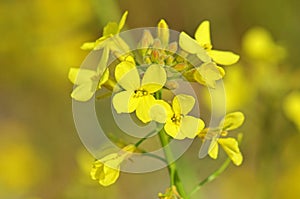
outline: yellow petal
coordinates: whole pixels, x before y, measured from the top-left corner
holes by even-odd
[[[93,180],[95,180],[99,179],[103,172],[103,168],[104,164],[102,162],[98,162],[97,164],[94,163],[92,168],[90,172],[90,175]]]
[[[128,45],[119,35],[115,35],[115,36],[110,38],[109,41],[109,43],[107,45],[111,51],[121,52],[119,53],[124,54],[130,51],[131,51],[129,46]]]
[[[155,98],[151,95],[147,95],[147,96],[140,97],[140,100],[136,109],[136,114],[139,119],[144,123],[150,122],[151,121],[150,112],[151,107],[153,106],[155,102]]]
[[[165,123],[167,119],[167,118],[172,117],[173,113],[173,112],[170,105],[166,102],[163,100],[156,100],[155,102],[150,109],[150,114],[151,120],[153,120],[160,123]]]
[[[182,119],[181,123],[180,130],[184,136],[193,139],[204,127],[204,123],[201,119],[190,116],[184,116]]]
[[[218,155],[219,148],[218,144],[215,140],[214,138],[211,142],[210,147],[208,151],[209,156],[214,159],[217,159]]]
[[[117,92],[113,98],[112,102],[114,107],[118,114],[119,113],[130,113],[134,111],[137,107],[139,103],[141,98],[134,97],[134,92],[132,91],[122,91],[118,93]]]
[[[104,27],[103,32],[103,36],[109,36],[109,37],[114,35],[118,33],[119,31],[119,25],[115,22],[110,22]]]
[[[95,90],[93,88],[93,82],[91,81],[89,82],[88,82],[81,84],[75,88],[71,94],[71,97],[76,100],[79,101],[87,101],[91,99],[95,92]]]
[[[179,130],[178,134],[174,137],[174,139],[181,140],[185,139],[187,137]]]
[[[102,74],[105,70],[107,68],[107,64],[109,56],[109,51],[108,47],[104,47],[101,58],[97,67],[97,74],[98,72],[101,76]]]
[[[119,23],[118,28],[120,32],[121,28],[122,30],[124,26],[128,15],[128,11],[125,11],[120,20]]]
[[[228,130],[233,130],[239,127],[243,124],[245,118],[243,113],[241,112],[235,112],[227,114],[223,120],[222,119],[221,125],[223,126],[221,126],[223,130],[230,131]]]
[[[164,68],[159,65],[155,64],[149,66],[145,73],[143,78],[142,81],[142,88],[149,92],[149,93],[153,93],[159,90],[163,87],[166,82],[166,72]]]
[[[206,52],[203,47],[198,44],[197,41],[192,38],[184,32],[181,32],[179,36],[179,44],[182,49],[189,53],[194,54],[206,54]]]
[[[225,65],[231,65],[237,63],[239,59],[239,55],[233,53],[228,51],[222,51],[214,50],[210,50],[209,52],[208,50],[208,54],[212,59],[212,60],[218,64]]]
[[[93,50],[95,46],[95,42],[85,42],[85,44],[84,42],[80,48],[83,50]]]
[[[239,149],[238,142],[233,138],[220,138],[219,137],[218,142],[222,147],[234,164],[238,166],[241,165],[242,161],[243,161],[243,157]]]
[[[97,166],[98,164],[102,165],[101,164],[111,160],[117,159],[119,157],[118,153],[111,153],[113,154],[109,154],[98,160],[93,163]]]
[[[138,71],[133,63],[125,61],[118,64],[115,69],[115,77],[117,81],[124,89],[129,90],[135,90],[139,88],[140,86],[140,79]]]
[[[158,29],[157,36],[160,40],[161,41],[163,46],[166,47],[168,45],[169,41],[169,29],[167,23],[166,24],[165,20],[161,19],[159,23],[158,24]]]
[[[204,81],[206,83],[204,84],[212,88],[215,88],[216,81],[220,79],[224,76],[225,71],[220,67],[218,67],[215,63],[211,62],[207,63],[202,64],[198,69],[197,67],[197,72],[194,73],[194,77],[196,81],[202,84],[203,84]]]
[[[112,40],[107,39],[111,37],[111,35],[106,35],[108,36],[103,36],[96,40],[95,45],[93,49],[94,50],[98,50],[104,48],[108,46],[108,43]]]
[[[126,146],[122,148],[122,152],[126,153],[124,154],[128,154],[132,153],[137,149],[135,145],[131,144],[127,145]]]
[[[195,38],[198,43],[203,47],[207,46],[211,46],[210,29],[210,25],[209,21],[205,20],[207,21],[203,21],[198,27],[195,33]]]
[[[211,62],[211,59],[207,52],[208,51],[202,51],[200,52],[199,52],[196,54],[199,59],[203,62],[205,63],[210,62]]]
[[[95,71],[86,69],[74,68],[70,68],[68,76],[69,80],[73,83],[77,85],[87,82],[92,81],[91,78],[97,75],[97,73]]]
[[[168,120],[164,126],[164,130],[165,130],[167,134],[174,138],[176,138],[177,134],[178,135],[180,131],[180,126],[173,123],[169,121]],[[179,137],[182,139],[185,139],[183,138]]]
[[[104,186],[108,186],[114,183],[115,183],[119,176],[120,170],[120,166],[117,167],[117,169],[111,168],[105,165],[104,166],[103,170],[104,174],[104,178],[100,179],[99,178],[99,183]]]
[[[191,111],[194,106],[195,102],[195,100],[193,96],[182,94],[180,94],[175,96],[172,102],[172,106],[175,113],[180,115],[181,114],[185,115]]]

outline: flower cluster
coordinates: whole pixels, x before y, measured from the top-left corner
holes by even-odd
[[[183,93],[177,94],[172,90],[177,87],[171,83],[178,79],[191,82],[195,82],[215,89],[216,82],[224,77],[225,71],[220,65],[230,65],[235,63],[239,60],[239,56],[229,51],[214,50],[211,42],[209,21],[202,22],[196,31],[194,39],[184,32],[179,33],[177,41],[170,41],[170,31],[166,22],[162,19],[158,24],[155,37],[149,30],[145,30],[135,49],[130,51],[129,46],[119,34],[125,23],[127,12],[125,12],[119,23],[111,22],[103,28],[103,36],[93,42],[84,43],[81,48],[85,50],[94,50],[102,53],[101,59],[94,69],[82,69],[70,68],[69,78],[76,86],[71,95],[73,99],[80,101],[89,101],[102,86],[112,91],[112,104],[117,114],[134,114],[143,123],[156,122],[163,126],[162,132],[170,139],[182,140],[186,138],[193,139],[199,137],[204,141],[210,139],[211,143],[208,153],[211,158],[216,159],[218,155],[218,145],[221,145],[235,165],[240,165],[243,159],[236,140],[232,138],[224,138],[228,131],[235,129],[243,123],[244,117],[242,113],[238,112],[226,115],[219,127],[215,129],[205,128],[205,122],[200,118],[195,116],[191,113],[196,101],[195,97]],[[114,153],[95,161],[91,174],[92,178],[99,181],[100,185],[107,186],[115,182],[119,176],[120,164],[135,151],[137,145],[128,145],[119,153]],[[164,194],[160,194],[159,198],[181,198],[174,186]],[[113,53],[118,59],[114,66],[107,66],[109,58]],[[169,98],[164,97],[168,91]]]

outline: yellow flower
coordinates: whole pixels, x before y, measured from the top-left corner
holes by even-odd
[[[71,97],[79,101],[87,101],[92,98],[92,97],[98,88],[99,90],[103,84],[108,80],[109,76],[109,71],[107,68],[104,72],[102,76],[98,73],[97,72],[92,70],[75,68],[71,68],[69,72],[69,78],[71,82],[77,85],[77,86],[73,91],[71,94]],[[100,77],[100,82],[99,80]]]
[[[192,54],[196,54],[201,61],[205,62],[209,62],[212,60],[211,59],[218,64],[225,65],[231,65],[235,63],[239,60],[239,55],[237,55],[231,52],[227,51],[225,51],[213,50],[212,47],[210,35],[210,25],[209,21],[205,21],[200,24],[195,33],[195,40],[188,35],[184,32],[180,33],[179,43],[182,49]]]
[[[155,104],[151,107],[150,114],[153,120],[161,123],[165,123],[164,128],[167,134],[176,139],[193,138],[197,135],[197,133],[203,129],[205,125],[201,119],[191,116],[187,115],[192,109],[195,103],[195,99],[191,96],[183,94],[181,94],[174,97],[172,103],[172,108],[169,104],[162,100],[156,100]]]
[[[283,109],[286,116],[297,125],[297,126],[300,131],[300,92],[298,91],[293,91],[293,92],[287,95],[284,100],[283,105]]]
[[[282,60],[286,57],[286,49],[276,43],[275,42],[272,37],[271,33],[266,30],[266,29],[260,27],[256,27],[249,30],[248,30],[243,38],[243,49],[245,52],[250,58],[265,61],[269,61],[277,63],[278,62]]]
[[[110,154],[101,159],[97,160],[93,163],[93,166],[90,173],[92,179],[94,180],[98,180],[101,185],[104,186],[108,186],[114,183],[115,183],[119,176],[121,163],[131,155],[136,149],[137,148],[133,145],[129,145],[125,147],[118,153],[116,153]]]
[[[125,90],[118,93],[113,97],[113,105],[117,113],[130,113],[136,111],[136,115],[142,122],[146,123],[151,121],[149,110],[155,100],[154,96],[152,94],[159,90],[163,87],[166,82],[166,73],[163,67],[159,65],[155,64],[149,66],[143,76],[142,81],[138,71],[132,58],[128,61],[124,61],[117,65],[115,71],[115,77],[119,85]]]
[[[96,90],[101,89],[101,86],[105,83],[106,83],[109,78],[109,71],[106,65],[108,60],[109,55],[109,51],[108,48],[104,48],[102,56],[96,71],[87,69],[75,68],[71,68],[69,71],[68,77],[71,82],[77,86],[73,91],[71,94],[71,97],[76,100],[81,101],[86,101],[90,100],[96,91]]]
[[[209,156],[214,159],[218,158],[219,144],[223,148],[226,153],[235,165],[240,166],[243,160],[243,157],[239,149],[238,143],[236,139],[232,138],[228,138],[218,137],[219,135],[222,136],[226,136],[230,130],[234,130],[242,125],[244,121],[244,117],[243,113],[239,112],[234,112],[226,115],[225,117],[220,123],[219,127],[215,129],[209,129],[207,128],[200,132],[199,137],[203,139],[205,142],[205,139],[211,139],[211,142],[208,151]]]
[[[120,38],[121,37],[115,36],[120,33],[121,29],[124,27],[128,13],[128,11],[126,11],[122,16],[120,20],[119,24],[115,22],[110,22],[104,27],[103,32],[103,36],[98,39],[94,42],[88,42],[84,43],[81,47],[81,49],[86,50],[97,50],[107,46],[112,50],[117,51],[122,50],[126,52],[130,50],[129,49],[128,45]],[[114,38],[112,40],[108,39],[110,38]]]
[[[160,193],[158,195],[159,199],[182,199],[182,198],[178,192],[176,188],[177,187],[173,185],[172,187],[168,188],[164,194]]]
[[[212,88],[215,88],[216,82],[218,80],[223,78],[225,74],[225,73],[224,69],[218,66],[213,62],[207,62],[209,63],[204,63],[199,67],[197,67],[197,69],[194,74],[194,78],[197,82],[201,84],[206,85]]]

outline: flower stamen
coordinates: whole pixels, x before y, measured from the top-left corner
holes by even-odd
[[[141,89],[138,89],[134,91],[134,97],[136,97],[136,98],[145,96],[149,95],[149,92],[145,90]]]
[[[177,115],[175,113],[171,119],[172,122],[177,125],[180,125],[182,116],[181,115]]]

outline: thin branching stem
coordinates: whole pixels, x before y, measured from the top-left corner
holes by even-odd
[[[230,164],[231,161],[230,158],[227,158],[225,162],[214,172],[209,176],[202,181],[195,187],[192,190],[189,195],[189,197],[196,193],[199,190],[206,184],[212,181],[217,178],[220,174],[222,174],[225,170]]]

